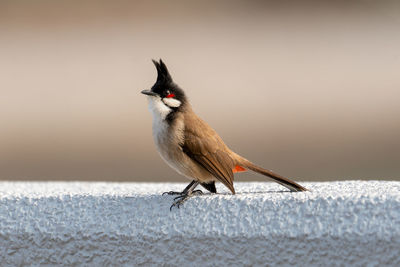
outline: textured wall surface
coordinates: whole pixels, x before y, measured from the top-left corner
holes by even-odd
[[[186,265],[191,264],[204,266],[237,265],[380,265],[400,266],[400,182],[364,181],[346,182],[304,183],[312,192],[291,193],[281,186],[271,183],[236,183],[237,195],[232,195],[219,185],[220,194],[197,196],[190,199],[179,209],[168,210],[173,200],[171,196],[160,196],[163,191],[184,189],[185,184],[113,183],[50,183],[0,182],[0,265],[52,265],[56,264],[101,266],[106,265]]]

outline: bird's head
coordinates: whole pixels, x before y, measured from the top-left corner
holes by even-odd
[[[164,62],[160,58],[159,62],[152,60],[157,70],[157,74],[158,74],[156,83],[152,86],[151,90],[144,90],[140,92],[148,96],[150,107],[153,112],[159,112],[164,119],[170,113],[178,111],[183,105],[186,101],[186,97],[182,89],[180,89],[178,85],[174,83],[170,74]]]

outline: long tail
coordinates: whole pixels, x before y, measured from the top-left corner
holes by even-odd
[[[275,181],[283,186],[284,186],[292,191],[300,192],[303,191],[308,191],[306,188],[289,179],[284,177],[269,170],[260,167],[256,165],[244,158],[240,157],[239,162],[238,162],[240,166],[249,169],[253,171],[269,177],[273,179]]]

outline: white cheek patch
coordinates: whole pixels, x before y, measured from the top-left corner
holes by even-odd
[[[167,106],[175,108],[179,107],[182,104],[181,101],[178,100],[173,98],[163,98],[163,101]]]
[[[157,120],[159,119],[164,120],[168,114],[172,111],[168,106],[164,104],[160,97],[148,96],[149,109],[153,116],[153,119]]]

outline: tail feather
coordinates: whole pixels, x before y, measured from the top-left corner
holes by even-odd
[[[260,167],[247,160],[243,158],[241,158],[239,165],[245,168],[246,168],[263,175],[267,176],[271,178],[275,181],[283,186],[284,186],[292,191],[300,192],[303,191],[308,191],[306,188],[291,180],[271,171]]]

